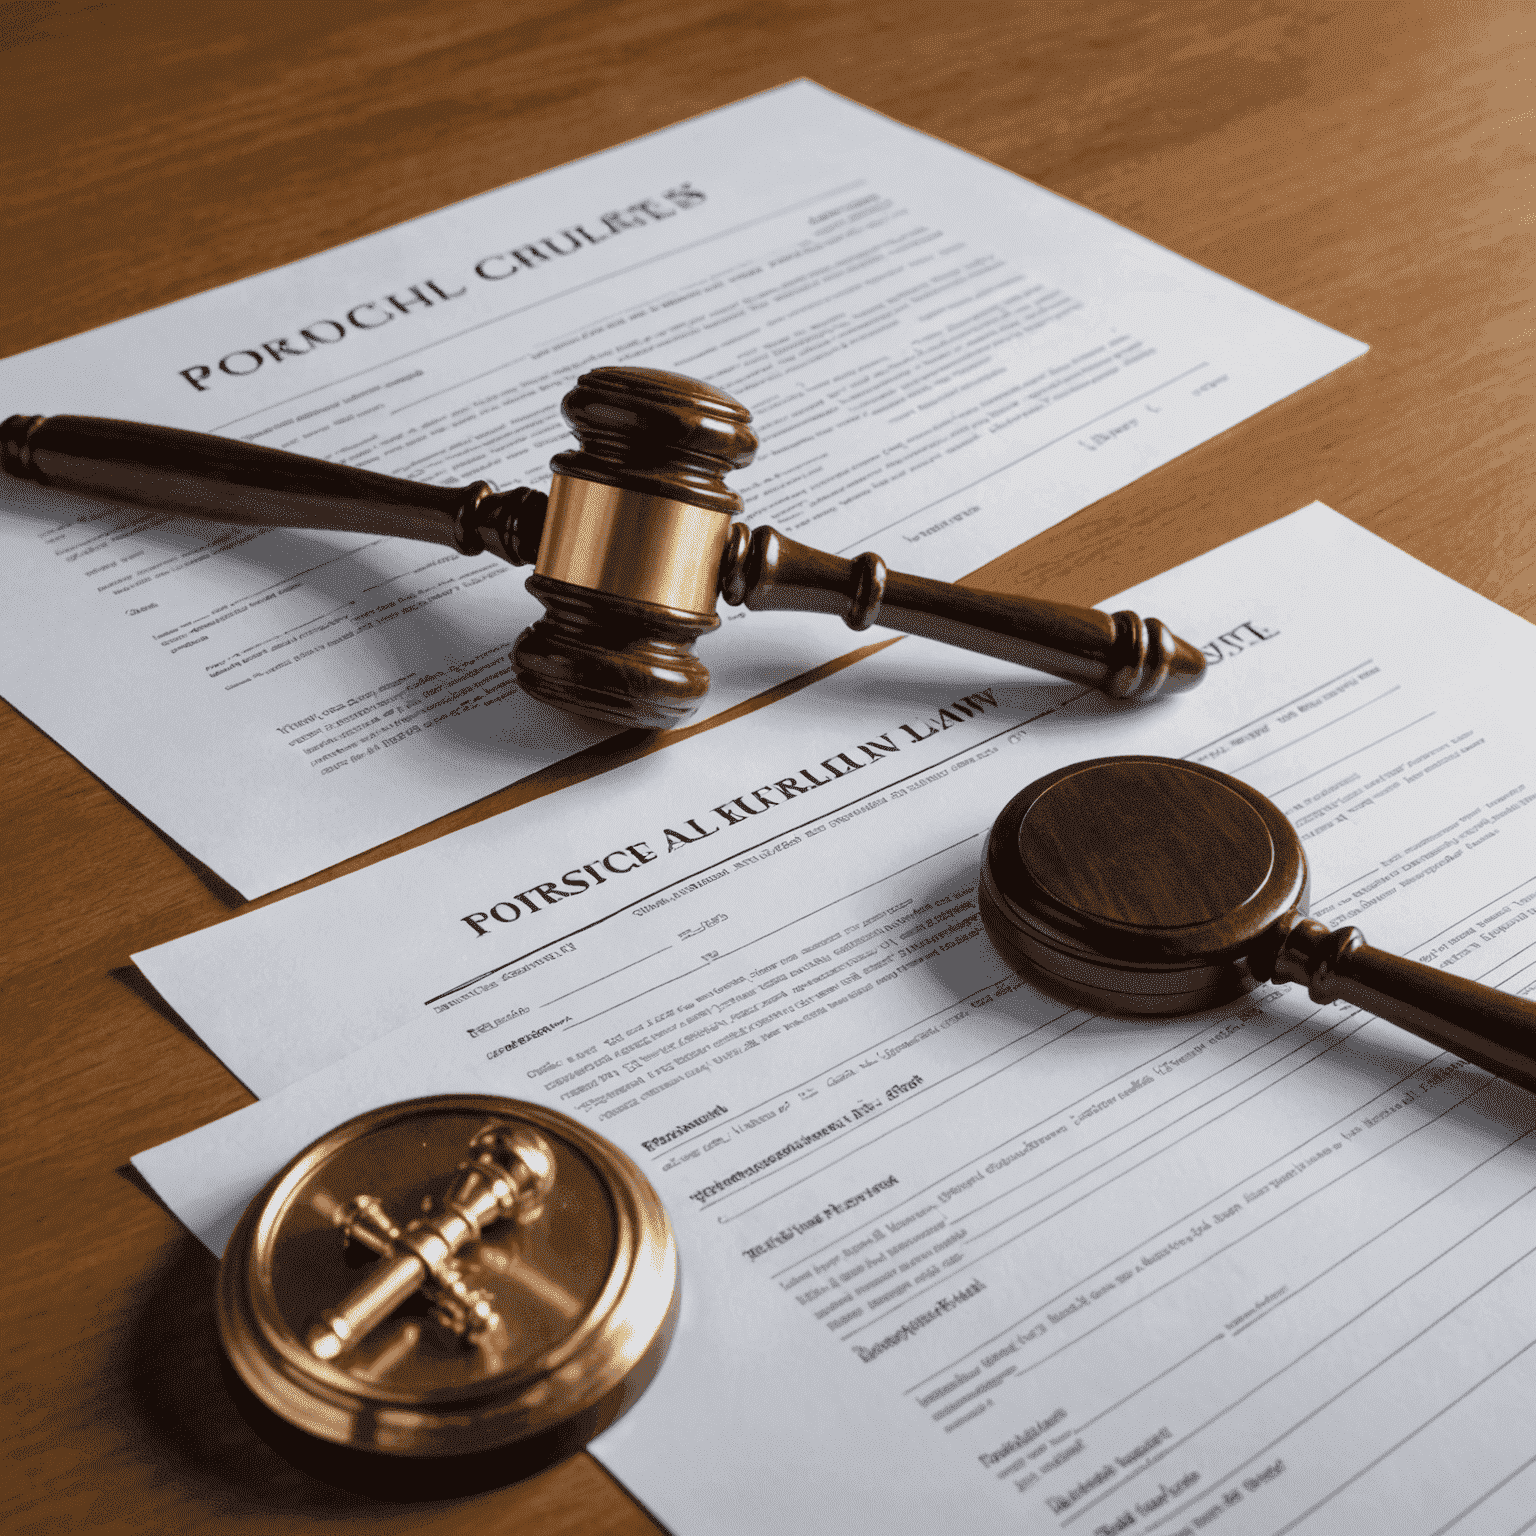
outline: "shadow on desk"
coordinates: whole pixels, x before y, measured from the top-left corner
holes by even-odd
[[[213,1308],[217,1263],[194,1238],[181,1236],[131,1321],[120,1370],[109,1371],[104,1390],[127,1396],[118,1426],[128,1439],[142,1435],[149,1443],[145,1449],[165,1479],[175,1481],[183,1494],[224,1515],[273,1516],[293,1512],[344,1518],[347,1510],[382,1514],[381,1505],[422,1503],[482,1492],[530,1478],[552,1466],[556,1447],[540,1444],[522,1450],[453,1458],[415,1459],[381,1457],[330,1446],[298,1433],[259,1404],[227,1367],[216,1333]]]

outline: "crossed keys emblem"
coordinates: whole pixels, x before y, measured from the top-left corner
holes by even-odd
[[[332,1361],[348,1352],[418,1290],[428,1299],[434,1320],[470,1345],[488,1348],[503,1329],[491,1295],[471,1284],[459,1253],[494,1223],[511,1218],[520,1228],[538,1219],[555,1181],[555,1155],[545,1138],[526,1126],[493,1123],[480,1130],[469,1142],[469,1157],[458,1165],[458,1175],[436,1211],[399,1228],[377,1198],[365,1193],[329,1210],[345,1241],[369,1249],[382,1260],[338,1307],[321,1312],[305,1333],[305,1345],[319,1360]]]

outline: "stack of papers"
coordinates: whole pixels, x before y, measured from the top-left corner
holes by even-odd
[[[647,1507],[676,1532],[856,1529],[1014,1531],[1511,1531],[1536,1503],[1536,1463],[1522,1427],[1536,1381],[1534,1104],[1530,1097],[1372,1017],[1277,986],[1190,1018],[1127,1022],[1064,1006],[1012,975],[979,928],[975,878],[989,822],[1020,787],[1063,763],[1125,751],[1218,765],[1268,794],[1301,830],[1312,869],[1313,913],[1333,926],[1359,921],[1375,944],[1517,992],[1536,987],[1535,728],[1490,669],[1464,670],[1469,652],[1536,666],[1536,630],[1316,504],[1119,597],[1141,612],[1191,614],[1213,666],[1198,691],[1146,709],[911,639],[767,708],[562,794],[558,819],[530,806],[137,958],[148,977],[262,1100],[134,1161],[174,1211],[217,1252],[249,1198],[310,1139],[365,1108],[430,1092],[490,1091],[562,1108],[614,1139],[647,1171],[677,1227],[684,1277],[681,1323],[668,1360],[644,1398],[593,1450]]]
[[[1536,1504],[1536,1462],[1519,1428],[1536,1385],[1532,1284],[1536,1103],[1378,1019],[1276,985],[1187,1019],[1111,1020],[1049,998],[1009,971],[980,928],[975,882],[989,823],[1018,788],[1061,764],[1113,753],[1154,753],[1221,767],[1267,793],[1298,826],[1312,867],[1312,915],[1416,959],[1520,993],[1536,988],[1536,875],[1530,867],[1536,728],[1469,653],[1536,666],[1534,630],[1317,504],[1114,599],[1172,622],[1211,662],[1199,691],[1144,708],[927,642],[906,641],[756,713],[521,810],[135,958],[165,997],[260,1101],[134,1161],[170,1207],[217,1253],[252,1195],[308,1141],[366,1108],[431,1092],[495,1092],[565,1110],[636,1158],[671,1211],[686,1277],[677,1339],[655,1383],[593,1451],[675,1531],[871,1530],[1511,1532]],[[631,362],[705,377],[753,409],[765,450],[739,483],[753,519],[844,555],[875,547],[897,568],[952,579],[1363,352],[1364,348],[1019,179],[802,82],[311,259],[1,364],[9,409],[153,419],[435,483],[541,484],[566,437],[557,402],[584,368]],[[0,538],[18,593],[3,618],[5,694],[180,842],[250,896],[276,888],[496,789],[604,734],[522,697],[505,653],[538,609],[508,568],[394,540],[197,526],[4,482]],[[852,647],[831,620],[736,613],[701,648],[721,708]]]
[[[896,569],[951,580],[1362,353],[1366,348],[1012,175],[803,81],[308,259],[0,363],[1,411],[122,416],[218,434],[435,484],[548,485],[550,455],[573,444],[557,407],[582,370],[621,362],[681,371],[728,390],[753,410],[764,450],[737,482],[752,519],[843,555],[874,548]],[[508,565],[403,540],[212,525],[75,498],[0,476],[0,558],[13,580],[0,620],[0,692],[150,819],[248,898],[276,889],[471,802],[610,733],[525,697],[511,676],[510,644],[543,611]],[[735,611],[699,649],[715,680],[705,712],[726,707],[854,648],[854,636],[829,617]]]

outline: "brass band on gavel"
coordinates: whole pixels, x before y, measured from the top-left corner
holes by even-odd
[[[1136,701],[1192,687],[1204,672],[1204,657],[1158,620],[979,591],[892,571],[872,552],[849,560],[808,548],[771,529],[733,521],[743,504],[724,476],[750,463],[758,447],[748,410],[723,392],[684,376],[642,368],[608,367],[585,373],[563,401],[563,412],[581,446],[554,456],[551,491],[430,486],[246,443],[168,428],[86,417],[10,417],[0,428],[0,467],[15,477],[173,512],[254,526],[313,528],[417,538],[535,568],[526,585],[547,613],[518,637],[511,656],[523,691],[563,709],[622,726],[668,729],[686,722],[707,692],[710,675],[692,647],[719,624],[717,600],[755,610],[795,610],[839,616],[856,631],[876,624],[1020,664]]]

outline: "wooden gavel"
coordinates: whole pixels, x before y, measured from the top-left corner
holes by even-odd
[[[1095,759],[1054,770],[1011,799],[992,826],[982,866],[978,905],[990,939],[1017,971],[1068,1001],[1111,1015],[1168,1016],[1212,1007],[1266,982],[1301,984],[1319,1004],[1341,1002],[1364,1009],[1529,1091],[1536,1092],[1536,1002],[1372,947],[1353,926],[1332,930],[1308,916],[1309,871],[1300,837],[1277,806],[1242,781],[1204,765],[1148,756]]]
[[[748,410],[722,391],[680,375],[640,368],[606,367],[583,374],[561,407],[581,447],[555,456],[549,495],[523,487],[499,493],[482,481],[463,488],[430,486],[215,436],[109,419],[13,416],[0,425],[0,468],[44,485],[231,523],[403,536],[443,544],[469,556],[488,550],[515,565],[535,564],[526,586],[547,612],[518,637],[511,655],[522,690],[562,709],[620,726],[673,728],[689,719],[708,690],[709,673],[692,649],[697,638],[719,627],[717,599],[753,610],[798,610],[841,616],[854,631],[879,625],[965,648],[1136,700],[1193,687],[1204,673],[1204,656],[1156,620],[984,592],[892,571],[872,552],[847,560],[808,548],[771,529],[730,521],[743,505],[723,476],[750,463],[758,446]]]

